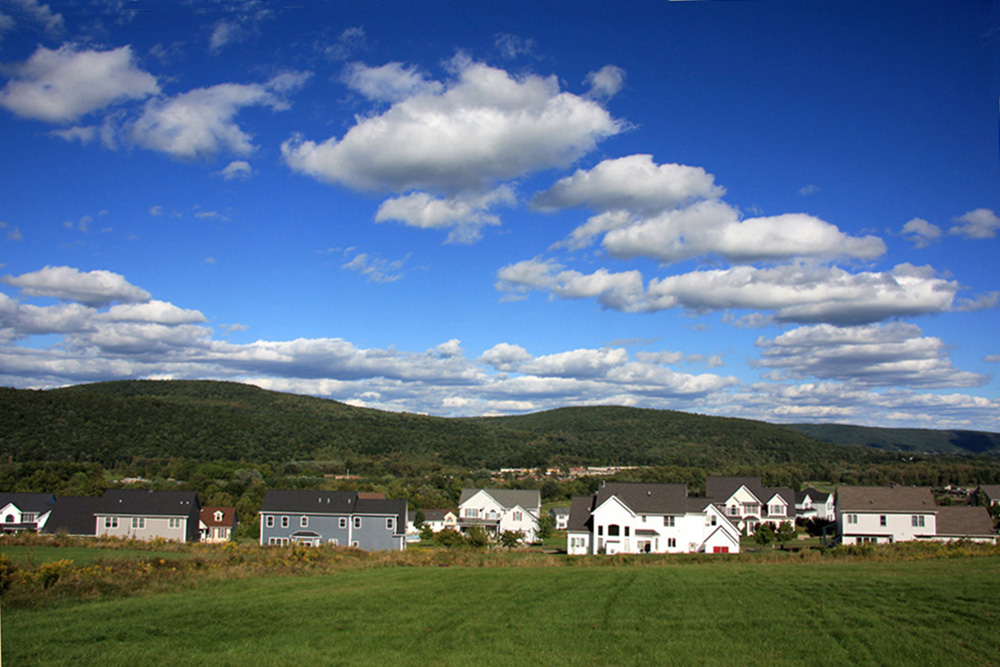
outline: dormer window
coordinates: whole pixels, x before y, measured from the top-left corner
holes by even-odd
[[[223,518],[223,512],[221,511],[216,511],[214,514],[214,520],[217,522],[221,522]]]

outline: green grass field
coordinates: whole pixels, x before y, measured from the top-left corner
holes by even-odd
[[[185,591],[2,612],[3,664],[8,665],[284,665],[288,664],[541,665],[994,665],[1000,663],[1000,557],[990,557],[888,562],[815,562],[755,563],[728,561],[703,563],[574,567],[395,567],[346,570],[329,574],[205,581]]]

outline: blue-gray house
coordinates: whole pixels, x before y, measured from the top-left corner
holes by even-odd
[[[283,545],[295,543],[313,546],[328,545],[350,546],[372,551],[405,549],[407,501],[365,497],[371,495],[350,491],[271,490],[265,495],[260,512],[260,545]]]

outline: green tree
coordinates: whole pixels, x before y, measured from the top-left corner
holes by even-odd
[[[551,537],[555,529],[555,519],[549,514],[543,514],[539,519],[539,529],[537,535],[539,539],[545,539]]]
[[[425,512],[421,509],[417,509],[415,512],[414,522],[414,526],[419,529],[423,528],[425,521]]]
[[[480,526],[472,526],[466,533],[466,541],[468,545],[477,548],[484,548],[488,546],[490,542],[490,537],[486,530]]]
[[[435,535],[430,525],[425,523],[420,529],[420,539],[423,541],[430,541],[434,539]]]
[[[797,532],[793,523],[789,522],[782,522],[779,526],[778,530],[774,533],[774,539],[783,545],[787,542],[796,539]]]
[[[764,545],[769,544],[775,540],[775,532],[769,523],[762,523],[757,526],[753,536],[754,540],[757,544]]]
[[[526,534],[520,530],[513,531],[511,530],[504,530],[499,537],[499,541],[501,545],[509,550],[519,545],[523,540]]]

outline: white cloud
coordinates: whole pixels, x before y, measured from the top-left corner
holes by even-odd
[[[52,130],[49,134],[69,142],[77,141],[85,145],[93,141],[97,134],[97,128],[92,126],[88,127],[84,126],[75,126],[71,128]]]
[[[286,162],[297,171],[331,183],[339,183],[358,190],[401,192],[420,190],[451,195],[464,191],[490,189],[495,182],[512,179],[538,170],[565,165],[593,149],[597,142],[620,131],[620,125],[597,103],[560,90],[556,78],[531,75],[515,78],[506,71],[457,58],[452,64],[457,78],[444,84],[438,93],[423,92],[397,102],[382,114],[361,118],[341,139],[331,138],[320,144],[297,136],[283,143],[282,150]]]
[[[383,102],[396,102],[415,95],[424,94],[439,94],[443,87],[440,82],[428,80],[424,74],[415,66],[406,67],[403,63],[391,62],[379,67],[369,67],[362,63],[352,63],[346,67],[342,79],[345,84],[371,100]]]
[[[332,44],[326,45],[323,49],[325,56],[330,59],[336,61],[344,61],[349,59],[358,52],[367,50],[367,36],[362,26],[346,28]]]
[[[107,51],[81,50],[76,45],[67,44],[55,51],[40,46],[26,62],[14,68],[14,75],[0,92],[0,105],[24,117],[55,123],[71,122],[89,113],[103,109],[117,102],[142,99],[158,93],[160,89],[156,77],[137,68],[134,64],[130,45]]]
[[[588,96],[601,99],[611,97],[618,93],[624,85],[626,73],[622,68],[612,65],[608,65],[595,72],[590,72],[585,79],[585,83],[591,86]]]
[[[906,223],[902,229],[903,236],[913,243],[916,248],[922,248],[926,247],[939,238],[942,234],[941,228],[926,220],[918,217],[912,219]]]
[[[654,164],[651,155],[638,154],[620,158],[605,160],[589,170],[577,170],[573,175],[560,180],[548,190],[537,195],[533,200],[534,206],[544,209],[587,207],[600,211],[612,211],[623,210],[650,215],[673,209],[683,204],[700,199],[715,199],[725,194],[725,188],[714,184],[714,177],[702,168],[676,164]]]
[[[97,319],[110,322],[139,322],[170,325],[205,323],[207,320],[204,315],[197,310],[183,309],[169,303],[158,300],[151,300],[141,303],[131,303],[114,305],[106,313],[99,315]]]
[[[530,360],[532,357],[524,347],[507,343],[499,343],[483,353],[480,358],[481,362],[487,364],[500,371],[511,371],[515,370],[523,363]]]
[[[514,59],[523,55],[529,55],[534,51],[535,45],[534,40],[505,33],[499,33],[494,36],[494,45],[502,57],[508,60]]]
[[[230,162],[219,174],[226,180],[244,180],[248,179],[254,174],[250,164],[245,161],[239,160]]]
[[[400,260],[388,260],[366,253],[357,253],[347,262],[340,267],[346,270],[358,272],[372,282],[383,284],[395,282],[402,278],[405,272],[404,268],[410,258],[409,254]],[[353,252],[353,248],[349,252]]]
[[[921,328],[914,324],[890,323],[857,327],[839,327],[825,324],[798,328],[784,333],[773,339],[758,338],[757,346],[762,349],[762,357],[755,365],[764,368],[781,369],[784,375],[773,379],[814,377],[823,380],[848,381],[860,386],[902,387],[923,388],[980,386],[989,380],[988,376],[954,369],[943,341],[935,337],[923,337]]]
[[[277,111],[288,109],[285,95],[301,86],[310,75],[303,73],[286,74],[278,76],[263,84],[236,84],[228,83],[197,89],[169,98],[157,98],[147,102],[140,117],[129,125],[129,135],[136,144],[181,159],[196,159],[210,157],[223,151],[244,157],[255,150],[251,136],[235,123],[235,117],[244,107],[267,106]]]
[[[465,194],[442,198],[436,198],[424,192],[415,192],[396,198],[387,199],[379,207],[375,217],[376,223],[394,220],[418,228],[450,229],[448,242],[469,243],[480,240],[483,226],[500,224],[499,217],[488,212],[492,207],[513,205],[517,198],[509,187],[502,186],[487,194]]]
[[[639,271],[612,273],[602,268],[589,275],[566,269],[552,261],[537,258],[502,267],[498,273],[497,289],[513,296],[522,296],[534,290],[546,291],[563,298],[596,298],[602,306],[628,312],[654,312],[677,307],[697,312],[737,309],[772,311],[776,321],[808,323],[860,324],[880,321],[892,317],[952,311],[959,284],[937,277],[931,268],[901,264],[890,271],[851,273],[839,268],[800,264],[762,269],[748,266],[698,271],[651,280],[646,289]]]
[[[994,238],[1000,228],[1000,219],[992,209],[978,208],[954,219],[955,225],[949,230],[949,234],[960,235],[968,239],[979,239]]]
[[[10,4],[31,21],[38,24],[47,32],[51,35],[61,33],[65,28],[65,23],[63,17],[60,13],[53,12],[48,4],[43,4],[35,0],[8,0]]]
[[[46,266],[44,269],[16,276],[5,275],[0,280],[8,285],[19,288],[24,295],[38,297],[53,297],[65,301],[74,301],[94,307],[108,305],[113,302],[128,303],[137,303],[149,300],[151,295],[144,290],[128,283],[123,276],[104,270],[82,272],[75,268],[64,266]]]

